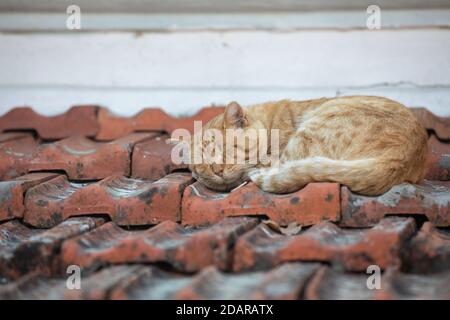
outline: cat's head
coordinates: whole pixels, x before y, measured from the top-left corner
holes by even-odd
[[[202,183],[211,189],[219,191],[228,191],[238,186],[248,180],[248,171],[252,168],[259,166],[259,160],[254,158],[258,153],[258,140],[261,137],[254,134],[260,129],[265,129],[261,121],[257,120],[237,103],[232,101],[226,108],[223,114],[216,117],[203,126],[203,138],[201,144],[197,144],[200,148],[202,153],[205,150],[222,150],[222,161],[216,161],[221,157],[214,159],[210,159],[201,163],[194,163],[192,160],[189,166],[194,178]],[[235,132],[237,136],[244,136],[244,142],[234,137],[230,139],[230,134]],[[227,158],[227,153],[233,149],[234,158]],[[218,138],[210,133],[215,131],[217,133],[221,133],[222,139]],[[239,152],[241,155],[241,161],[236,160]],[[191,151],[195,148],[193,140],[191,143]]]

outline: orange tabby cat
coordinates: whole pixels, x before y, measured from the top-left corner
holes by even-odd
[[[285,193],[298,190],[310,182],[335,182],[348,186],[352,191],[367,195],[379,195],[389,190],[392,186],[404,182],[418,183],[424,178],[427,149],[427,132],[409,109],[399,103],[382,97],[368,96],[349,96],[329,99],[324,98],[306,101],[292,101],[286,100],[261,104],[243,108],[235,102],[230,103],[224,112],[207,123],[204,129],[217,129],[225,133],[225,129],[268,129],[279,129],[279,139],[280,161],[278,166],[264,165],[260,163],[230,164],[191,164],[190,168],[195,178],[210,188],[223,191],[229,190],[250,179],[265,191],[275,193]],[[215,142],[211,140],[203,141],[203,147]],[[247,158],[251,150],[246,146],[245,153]],[[271,151],[270,145],[267,152],[269,156]]]

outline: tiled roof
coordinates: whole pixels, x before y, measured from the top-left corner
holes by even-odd
[[[164,142],[177,127],[193,131],[193,119],[206,121],[221,112],[223,108],[207,107],[191,118],[173,118],[157,108],[147,109],[130,118],[113,115],[107,109],[94,106],[78,106],[55,118],[42,116],[27,108],[17,108],[0,117],[0,299],[125,299],[254,299],[375,299],[450,298],[450,119],[436,116],[425,109],[413,109],[429,131],[429,156],[427,180],[420,185],[402,184],[377,197],[360,196],[335,183],[312,183],[288,196],[265,193],[250,183],[229,193],[214,192],[195,181],[185,167],[174,165],[170,158],[171,146]],[[74,265],[82,267],[82,290],[70,290],[66,288],[67,267]],[[382,270],[381,289],[372,291],[367,285],[367,267],[375,264]],[[294,222],[301,226],[293,232],[282,232],[271,224],[285,226]]]

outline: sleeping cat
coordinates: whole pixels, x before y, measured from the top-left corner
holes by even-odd
[[[193,177],[213,190],[227,191],[250,179],[263,190],[272,193],[286,193],[296,191],[311,182],[336,182],[349,187],[352,191],[366,195],[378,195],[387,191],[393,186],[402,182],[419,183],[425,175],[427,148],[427,132],[409,109],[399,103],[382,97],[368,96],[350,96],[329,99],[325,98],[305,101],[293,101],[285,100],[255,105],[244,108],[235,102],[230,103],[223,113],[205,124],[204,129],[217,129],[225,133],[225,129],[241,129],[245,131],[249,129],[279,129],[279,142],[280,162],[276,165],[258,163],[230,164],[212,163],[190,164]],[[216,143],[215,140],[203,141],[203,146]],[[245,148],[246,159],[252,150]],[[266,151],[270,155],[270,144]]]

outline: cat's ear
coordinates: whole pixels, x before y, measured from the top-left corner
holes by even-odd
[[[242,107],[236,102],[232,102],[230,103],[229,103],[225,110],[224,115],[224,123],[225,127],[233,127],[242,128],[247,126],[248,125],[248,121],[246,117],[245,113]]]

